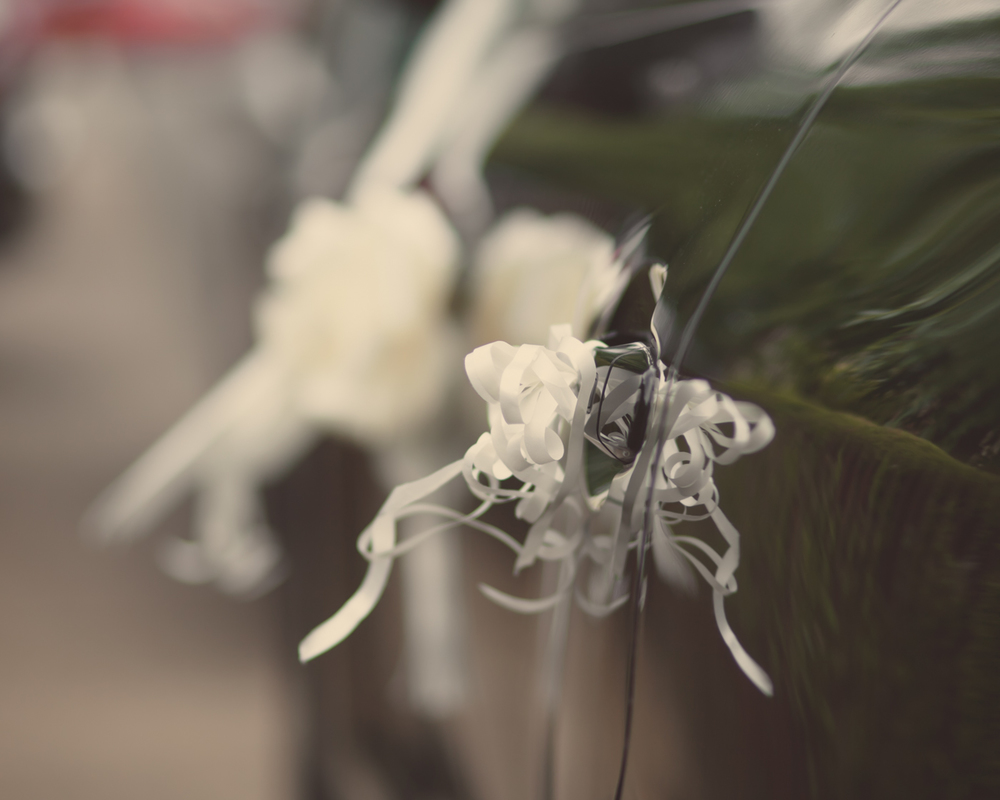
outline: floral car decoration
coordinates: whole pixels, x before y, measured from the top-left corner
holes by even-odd
[[[490,426],[459,460],[423,479],[397,487],[359,538],[358,549],[370,564],[363,585],[335,615],[315,629],[300,645],[300,658],[306,662],[340,643],[374,608],[386,585],[394,559],[447,527],[464,524],[497,538],[515,552],[515,572],[545,560],[562,564],[556,593],[542,598],[518,598],[484,585],[480,588],[487,597],[514,612],[544,612],[574,593],[581,608],[594,615],[608,614],[625,603],[627,595],[622,589],[629,551],[648,541],[661,573],[682,585],[691,578],[684,564],[689,562],[711,587],[717,626],[741,669],[763,693],[772,694],[771,679],[741,646],[726,619],[722,600],[737,590],[735,573],[739,563],[739,533],[722,511],[713,470],[766,446],[775,434],[770,418],[757,406],[730,398],[702,380],[681,380],[664,369],[657,355],[656,338],[608,336],[584,342],[572,335],[570,325],[551,326],[548,346],[495,342],[475,349],[464,362],[472,386],[488,405]],[[427,501],[429,496],[460,475],[480,505],[468,515]],[[530,526],[523,541],[480,519],[487,510],[500,503],[515,503],[515,515]],[[726,545],[718,551],[699,537],[675,534],[675,526],[697,519],[711,519]],[[402,518],[430,514],[440,517],[443,522],[399,541],[396,525]],[[577,581],[585,561],[592,580]],[[648,515],[652,537],[642,536]]]

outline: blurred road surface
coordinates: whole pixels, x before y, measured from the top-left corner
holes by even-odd
[[[294,720],[273,602],[238,603],[204,589],[176,585],[157,572],[150,546],[104,550],[84,545],[75,528],[85,504],[230,364],[247,342],[246,308],[258,275],[257,237],[245,235],[274,168],[264,147],[240,128],[231,65],[226,56],[151,57],[129,61],[97,47],[47,53],[33,68],[18,103],[32,124],[35,162],[27,165],[38,188],[31,229],[0,253],[0,797],[16,800],[168,800],[282,800],[293,796]]]

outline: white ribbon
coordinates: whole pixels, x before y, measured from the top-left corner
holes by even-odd
[[[753,453],[767,445],[774,436],[774,426],[764,411],[753,404],[735,401],[710,387],[704,380],[677,381],[672,388],[666,380],[662,382],[659,403],[670,402],[670,427],[662,460],[657,467],[653,498],[658,511],[654,530],[687,559],[712,588],[714,613],[720,634],[743,672],[767,696],[774,694],[772,682],[762,668],[746,653],[725,617],[723,598],[737,591],[735,575],[740,555],[740,534],[719,507],[719,493],[713,479],[714,464],[731,464],[742,455]],[[698,538],[672,535],[671,524],[705,518],[711,519],[728,546],[720,553]],[[692,551],[702,552],[716,567],[713,574]],[[732,434],[725,433],[721,426],[731,426]],[[687,446],[683,451],[679,445],[680,440]]]
[[[435,492],[462,472],[462,462],[455,461],[427,477],[398,487],[392,491],[375,518],[365,529],[359,538],[359,548],[370,553],[369,567],[362,585],[337,613],[310,633],[299,646],[299,658],[304,662],[312,659],[340,643],[369,615],[381,597],[389,577],[396,552],[396,522],[406,509]]]
[[[585,440],[602,441],[596,434],[615,422],[627,434],[627,420],[635,424],[643,380],[633,371],[612,366],[596,367],[594,353],[602,344],[574,339],[568,326],[553,326],[548,347],[497,342],[476,349],[465,359],[469,380],[489,406],[491,428],[458,460],[426,478],[395,488],[375,519],[358,538],[358,550],[371,562],[363,585],[346,605],[304,640],[299,653],[305,661],[338,644],[368,615],[382,594],[394,559],[450,526],[465,525],[495,537],[516,553],[515,573],[539,560],[561,562],[560,581],[553,594],[540,598],[519,598],[481,584],[483,595],[513,612],[529,614],[550,610],[574,592],[581,555],[601,568],[605,589],[575,595],[585,612],[602,617],[624,604],[625,596],[607,597],[610,585],[624,573],[624,555],[639,543],[645,512],[640,502],[628,508],[627,497],[644,498],[648,492],[649,464],[656,440],[649,437],[631,466],[614,479],[609,490],[591,498],[585,480]],[[735,573],[739,563],[739,533],[719,508],[719,493],[713,479],[714,468],[761,449],[774,437],[774,427],[762,408],[733,400],[701,380],[669,382],[661,377],[650,414],[655,419],[668,402],[666,446],[654,472],[653,549],[662,573],[685,589],[691,586],[681,556],[711,585],[717,627],[741,670],[768,696],[774,691],[766,672],[744,651],[724,616],[723,597],[737,592]],[[460,474],[481,505],[468,515],[422,501]],[[478,519],[493,504],[517,501],[516,515],[531,524],[524,543]],[[699,538],[674,535],[672,525],[695,519],[712,519],[727,545],[720,553]],[[446,521],[398,543],[395,526],[403,518],[428,514],[440,516]],[[623,510],[614,536],[596,532],[606,508],[620,505]]]

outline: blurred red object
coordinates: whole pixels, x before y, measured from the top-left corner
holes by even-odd
[[[152,45],[222,45],[233,42],[262,29],[286,27],[296,16],[301,3],[296,0],[0,0],[0,8],[6,20],[2,37],[22,45],[54,39],[89,37],[108,39],[125,44]]]

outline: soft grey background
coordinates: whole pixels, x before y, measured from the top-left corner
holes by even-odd
[[[239,603],[204,589],[176,585],[157,572],[149,546],[102,550],[81,542],[76,525],[87,503],[232,362],[248,341],[247,302],[256,285],[267,215],[257,202],[273,177],[273,156],[245,123],[239,105],[239,73],[232,55],[188,54],[135,61],[102,48],[78,46],[48,51],[32,64],[13,106],[21,137],[15,143],[35,190],[31,228],[0,254],[0,797],[16,800],[155,798],[274,800],[293,797],[296,728],[273,602]]]

